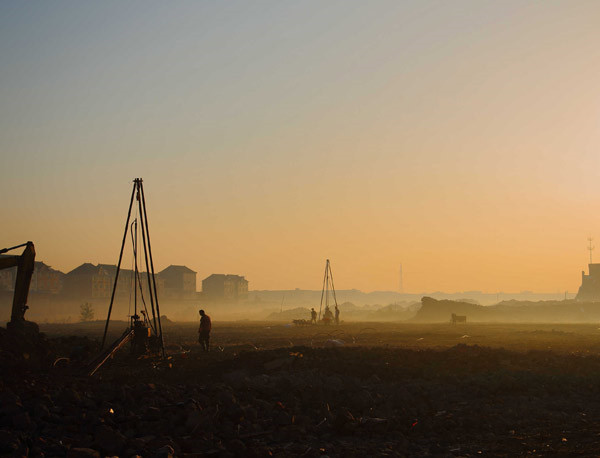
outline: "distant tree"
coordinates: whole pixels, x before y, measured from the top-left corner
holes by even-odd
[[[80,321],[83,322],[92,321],[94,318],[94,310],[92,304],[91,304],[87,302],[85,303],[80,305]]]

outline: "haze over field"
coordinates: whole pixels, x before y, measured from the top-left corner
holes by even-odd
[[[0,456],[191,456],[346,458],[358,456],[463,457],[597,456],[600,444],[600,356],[600,222],[600,90],[600,1],[436,0],[73,1],[25,2],[0,1],[0,324],[0,423]]]
[[[84,262],[116,263],[133,177],[144,177],[156,269],[182,263],[197,271],[199,280],[215,272],[244,274],[254,289],[319,289],[324,259],[331,258],[337,289],[397,290],[399,264],[404,264],[404,291],[576,291],[587,260],[585,237],[600,233],[599,157],[600,3],[591,1],[565,2],[398,1],[263,2],[130,2],[2,2],[0,8],[0,193],[3,205],[2,247],[33,239],[40,259],[65,272]]]

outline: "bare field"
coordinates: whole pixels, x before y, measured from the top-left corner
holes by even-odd
[[[447,348],[460,344],[487,346],[494,348],[503,348],[521,352],[531,350],[550,350],[561,353],[600,354],[600,324],[484,324],[480,323],[453,325],[447,323],[427,324],[399,323],[349,323],[336,326],[298,326],[264,322],[216,322],[211,337],[212,345],[224,348],[246,346],[267,349],[294,346],[313,346],[336,345],[327,341],[338,340],[344,346],[388,346],[408,349]],[[65,335],[81,335],[100,340],[104,329],[104,322],[97,321],[92,323],[62,324],[41,324],[40,329],[51,337]],[[198,325],[194,323],[167,323],[162,325],[166,344],[176,344],[191,347],[196,346]],[[112,322],[109,327],[109,340],[117,338],[126,327],[126,322]]]
[[[351,324],[299,327],[268,323],[218,323],[213,324],[212,351],[204,354],[196,343],[196,323],[167,323],[163,326],[168,358],[133,358],[124,350],[93,377],[84,376],[75,362],[39,372],[5,371],[1,377],[0,449],[3,453],[54,456],[188,456],[251,457],[274,456],[338,457],[357,456],[595,456],[600,448],[600,331],[596,325],[496,324]],[[67,355],[89,337],[96,339],[102,336],[104,322],[64,325],[41,325],[57,355]],[[110,339],[122,333],[126,323],[111,323]]]

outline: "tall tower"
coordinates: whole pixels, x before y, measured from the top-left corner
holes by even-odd
[[[400,263],[399,272],[399,291],[400,293],[404,293],[403,280],[403,272],[402,263]]]
[[[591,236],[587,239],[589,243],[589,244],[587,248],[590,253],[590,264],[592,264],[592,251],[593,251],[595,247],[593,246],[592,245],[593,238]]]

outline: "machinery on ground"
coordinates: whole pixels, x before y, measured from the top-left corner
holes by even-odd
[[[110,358],[128,343],[131,343],[131,354],[139,355],[149,350],[164,355],[164,345],[155,275],[142,178],[135,178],[131,197],[114,282],[102,343],[103,350],[106,342],[107,334],[120,272],[124,249],[128,233],[130,233],[133,255],[134,268],[133,273],[132,291],[134,309],[130,317],[130,324],[121,336],[90,363],[88,373],[92,375]],[[146,282],[143,274],[139,269],[138,259],[145,261]],[[141,236],[143,253],[143,259],[138,248],[138,241]],[[135,211],[134,220],[130,223],[133,208]],[[149,297],[150,312],[147,307],[146,297]],[[137,203],[134,209],[134,198]]]
[[[29,241],[28,242],[8,248],[0,249],[0,255],[24,246],[25,248],[21,255],[7,256],[0,257],[0,270],[15,267],[17,267],[17,272],[14,290],[13,302],[10,322],[7,325],[7,329],[18,330],[22,330],[26,327],[37,328],[36,323],[25,321],[25,313],[28,308],[27,303],[30,285],[35,265],[35,248],[33,242]]]
[[[321,299],[318,318],[322,322],[327,325],[332,324],[334,317],[330,307],[330,295],[332,300],[331,305],[335,305],[336,310],[338,306],[335,290],[333,279],[333,275],[331,269],[330,260],[327,258],[325,269]],[[323,311],[323,305],[325,305],[325,309]]]

